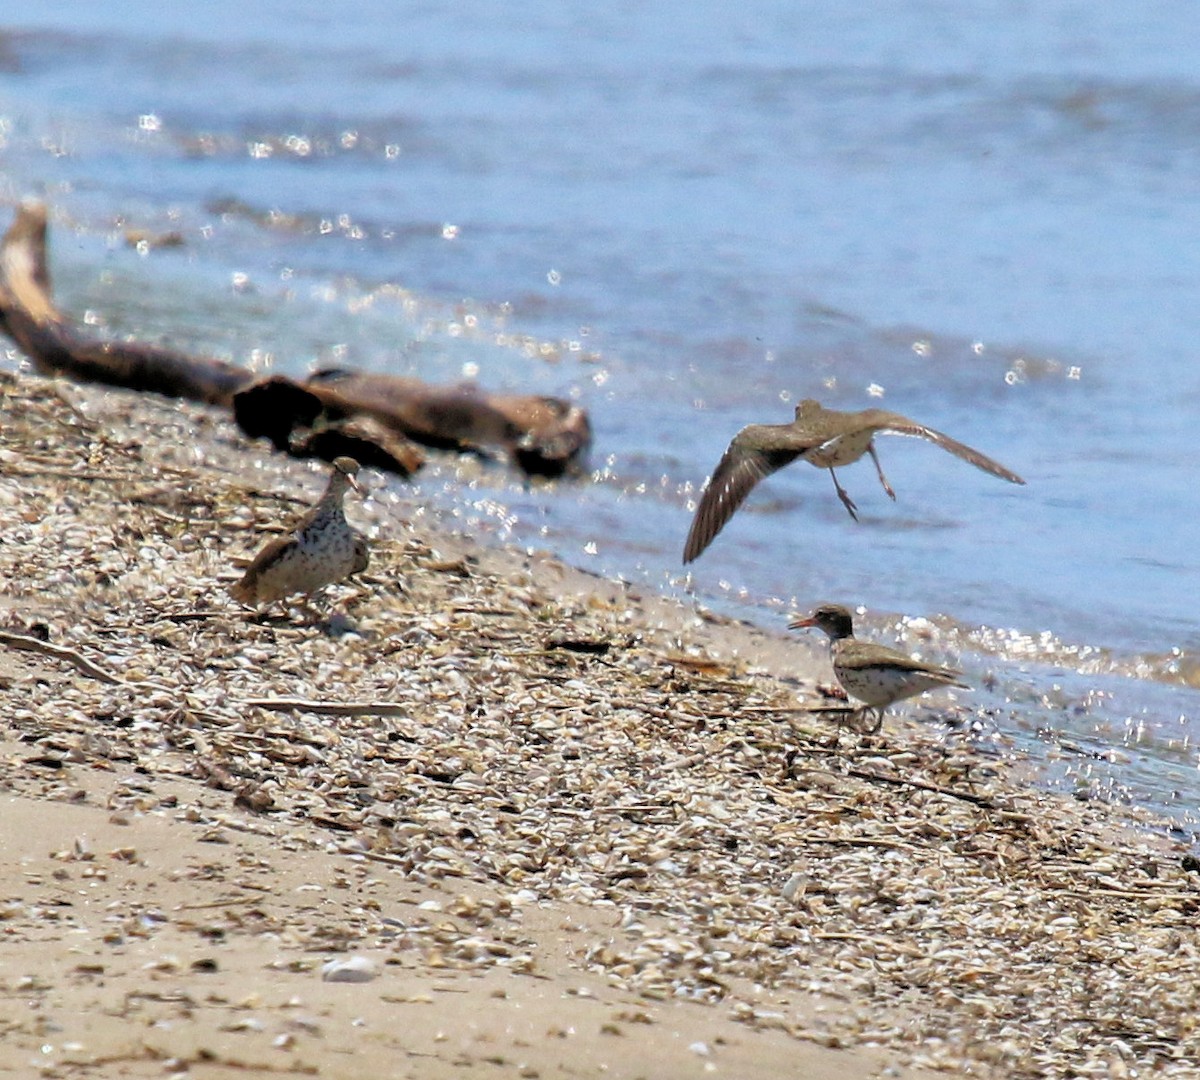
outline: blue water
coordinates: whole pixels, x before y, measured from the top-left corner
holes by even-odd
[[[782,626],[785,612],[828,598],[863,606],[865,632],[905,640],[910,619],[934,619],[934,655],[997,681],[973,699],[1002,735],[1056,758],[1063,741],[1104,759],[1058,767],[1055,782],[1150,805],[1189,823],[1200,817],[1195,603],[1200,577],[1194,419],[1200,407],[1195,331],[1200,269],[1200,11],[1194,4],[1086,3],[912,3],[851,12],[834,3],[559,4],[205,3],[196,16],[162,3],[0,3],[0,202],[36,194],[52,204],[52,258],[60,303],[107,334],[136,335],[291,373],[331,363],[575,397],[590,409],[597,435],[589,481],[525,487],[507,473],[439,458],[418,480],[411,497],[483,532]],[[695,493],[734,432],[748,422],[784,422],[806,395],[838,408],[890,407],[972,443],[1026,477],[1028,487],[1006,485],[917,440],[880,439],[879,453],[899,500],[889,502],[866,462],[841,473],[863,516],[854,526],[821,473],[798,464],[765,482],[686,577],[678,563]],[[140,254],[123,242],[126,227],[183,233],[185,246]]]

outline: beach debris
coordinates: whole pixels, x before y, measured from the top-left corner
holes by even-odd
[[[38,372],[227,407],[247,436],[268,438],[277,449],[299,457],[317,456],[330,461],[342,454],[407,477],[421,467],[424,457],[415,444],[502,459],[528,475],[553,477],[579,472],[591,442],[590,419],[583,408],[567,400],[543,395],[493,394],[472,384],[437,385],[415,378],[337,370],[320,371],[301,382],[277,375],[263,377],[237,364],[156,345],[95,338],[57,309],[53,298],[47,251],[48,212],[44,203],[22,203],[0,245],[0,328],[22,349]]]
[[[157,249],[167,249],[183,247],[186,242],[182,233],[177,230],[171,230],[163,232],[154,232],[143,228],[132,227],[124,229],[124,240],[127,246],[134,248],[142,253]]]
[[[249,370],[221,360],[189,356],[176,350],[143,343],[101,340],[88,337],[54,305],[47,255],[47,209],[43,203],[22,203],[0,245],[0,328],[20,347],[40,373],[149,392],[211,404],[228,405],[235,391],[249,384],[255,376]]]
[[[492,394],[470,383],[442,386],[409,377],[326,369],[313,374],[301,384],[276,374],[247,386],[233,396],[233,410],[240,427],[251,437],[268,437],[279,449],[310,451],[313,437],[342,433],[352,417],[369,418],[394,440],[486,456],[501,455],[530,475],[556,477],[579,468],[591,442],[590,420],[583,408],[558,398],[536,395]],[[413,452],[391,450],[383,443],[383,449],[406,462]],[[364,427],[357,437],[373,441]]]
[[[379,970],[375,962],[364,956],[357,955],[346,958],[339,958],[328,962],[321,967],[321,981],[347,983],[364,983],[372,981],[378,977]]]
[[[359,461],[365,467],[373,467],[407,479],[423,467],[427,457],[414,442],[370,416],[354,415],[342,420],[321,424],[314,428],[294,428],[289,433],[286,449],[293,457],[306,458],[312,457],[329,461],[341,456],[347,456]],[[250,390],[235,395],[235,408],[239,408]]]

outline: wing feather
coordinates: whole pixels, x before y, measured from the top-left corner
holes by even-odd
[[[853,670],[859,670],[876,667],[891,667],[902,671],[923,674],[949,685],[970,689],[968,685],[961,681],[962,673],[956,669],[929,664],[916,660],[902,652],[888,647],[859,639],[854,639],[852,648],[839,650],[837,660],[839,666]]]
[[[235,600],[248,606],[254,606],[268,599],[276,599],[259,595],[264,576],[270,573],[271,569],[283,559],[290,557],[299,544],[294,534],[273,538],[261,549],[247,567],[241,580],[229,587],[229,593]]]
[[[882,410],[866,410],[864,417],[870,416],[870,422],[879,432],[923,438],[982,470],[1014,484],[1025,484],[1024,479],[998,462],[979,451],[941,432],[911,420],[899,414],[886,412]]]
[[[808,441],[798,439],[792,425],[751,425],[737,434],[721,458],[700,500],[684,547],[683,564],[693,562],[709,545],[761,480],[793,461],[809,448]]]

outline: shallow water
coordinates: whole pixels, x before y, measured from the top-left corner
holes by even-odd
[[[440,459],[417,480],[412,497],[500,539],[552,549],[590,568],[700,598],[771,626],[824,598],[865,606],[864,631],[920,648],[988,685],[971,699],[1000,738],[1035,749],[1052,767],[1052,782],[1164,809],[1187,825],[1200,816],[1195,599],[1200,583],[1193,421],[1200,399],[1192,331],[1200,282],[1200,9],[1161,4],[1153,21],[1133,2],[906,6],[849,16],[835,4],[617,5],[598,12],[553,4],[355,5],[352,19],[316,3],[240,5],[214,0],[192,21],[165,5],[65,1],[37,8],[0,3],[0,198],[48,198],[55,284],[62,304],[106,333],[162,340],[293,373],[330,363],[575,396],[591,410],[597,438],[589,481],[525,487],[504,471]],[[747,422],[785,422],[805,395],[837,408],[890,407],[971,443],[1025,476],[1026,488],[1004,484],[916,439],[879,439],[880,458],[899,499],[890,503],[866,461],[841,472],[863,518],[854,526],[819,471],[797,464],[766,481],[686,577],[678,560],[696,492],[734,432]],[[185,246],[139,253],[123,241],[125,226],[183,233]]]

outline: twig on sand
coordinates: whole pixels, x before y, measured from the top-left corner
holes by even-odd
[[[381,701],[375,702],[332,702],[293,698],[256,698],[243,700],[239,704],[246,707],[260,708],[272,711],[303,711],[326,715],[343,716],[377,715],[386,716],[409,716],[413,710],[411,704]]]
[[[846,771],[848,775],[871,781],[878,781],[899,786],[906,786],[959,799],[989,809],[995,808],[995,803],[991,797],[934,784],[902,776],[890,776],[870,770],[851,767]]]
[[[823,706],[819,705],[799,706],[744,706],[739,708],[738,712],[753,714],[799,715],[804,714],[820,715],[835,714],[848,714],[858,711],[855,707],[844,705],[835,705]]]
[[[235,703],[240,707],[260,708],[271,711],[305,711],[323,715],[350,716],[372,715],[401,717],[411,715],[412,705],[405,703],[381,701],[351,702],[333,702],[294,698],[252,698]],[[85,674],[109,685],[149,688],[165,690],[170,689],[151,682],[133,682],[122,679],[96,664],[72,648],[53,644],[31,636],[0,630],[0,644],[22,651],[40,653],[69,663]]]
[[[125,681],[89,660],[76,650],[44,641],[39,638],[7,631],[0,631],[0,643],[17,650],[44,654],[69,663],[85,674],[93,678],[111,685],[126,685]]]

